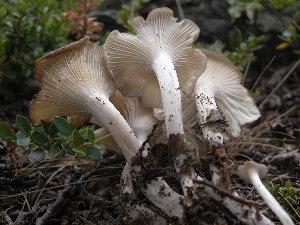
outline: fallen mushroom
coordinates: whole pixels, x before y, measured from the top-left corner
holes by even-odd
[[[198,79],[195,88],[195,98],[200,124],[203,125],[203,131],[205,139],[210,139],[217,142],[223,142],[223,135],[218,131],[207,127],[205,123],[214,122],[220,119],[220,115],[219,111],[223,114],[228,125],[226,126],[227,134],[234,137],[239,135],[240,131],[240,126],[246,123],[252,122],[260,117],[260,113],[253,100],[249,95],[246,89],[241,85],[242,75],[230,60],[223,56],[207,50],[201,50],[208,58],[206,70]]]
[[[74,43],[70,44],[63,48],[54,51],[36,61],[36,69],[35,78],[41,80],[42,89],[32,101],[30,105],[30,117],[34,124],[39,124],[41,120],[48,120],[55,115],[67,116],[76,115],[91,115],[97,118],[112,134],[120,147],[125,158],[129,162],[138,150],[140,146],[131,128],[119,112],[109,100],[109,98],[116,88],[116,86],[105,65],[103,55],[103,49],[95,44],[89,42],[88,38],[84,38]]]
[[[143,105],[150,107],[163,107],[165,114],[165,120],[168,136],[171,134],[183,134],[181,98],[181,91],[189,96],[192,92],[190,86],[194,85],[199,75],[204,71],[206,64],[206,56],[199,50],[191,48],[192,43],[196,40],[199,34],[199,29],[195,23],[189,20],[185,19],[178,23],[176,21],[171,10],[167,8],[160,8],[150,12],[146,20],[141,17],[133,18],[132,25],[138,35],[133,35],[116,31],[111,32],[104,45],[106,59],[108,67],[114,77],[121,92],[124,96],[141,96]]]
[[[273,196],[265,187],[261,181],[261,178],[264,178],[267,174],[268,170],[266,166],[262,164],[259,164],[253,161],[246,161],[243,166],[238,167],[238,175],[245,181],[252,184],[263,199],[265,202],[270,208],[278,217],[282,223],[284,225],[292,225],[294,224],[292,220],[288,214],[277,201]]]

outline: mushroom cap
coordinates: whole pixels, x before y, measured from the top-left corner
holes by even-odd
[[[220,111],[224,116],[229,125],[227,131],[230,135],[235,137],[239,135],[241,130],[240,126],[250,122],[254,121],[260,117],[260,113],[252,98],[249,94],[246,88],[241,84],[242,78],[242,74],[237,68],[229,59],[222,55],[213,52],[208,50],[200,50],[208,57],[207,66],[205,71],[199,78],[196,84],[204,87],[208,87],[212,88],[217,106]],[[194,105],[194,111],[196,108]]]
[[[198,38],[199,32],[198,26],[190,20],[185,19],[177,23],[172,11],[167,8],[159,8],[150,12],[146,20],[141,17],[135,17],[131,23],[137,34],[135,35],[115,31],[111,32],[104,45],[106,61],[109,69],[115,79],[119,89],[124,96],[141,96],[143,105],[149,107],[161,107],[162,102],[159,85],[151,65],[156,58],[162,53],[166,53],[170,56],[177,73],[182,92],[187,95],[192,95],[192,90],[190,87],[195,85],[197,79],[204,70],[206,65],[206,56],[199,50],[191,48],[192,43]]]
[[[252,183],[251,182],[248,175],[247,171],[250,169],[256,169],[258,173],[260,178],[262,179],[267,176],[268,171],[267,167],[263,164],[260,164],[253,161],[246,161],[244,164],[244,165],[238,167],[238,171],[237,172],[240,177],[245,181],[248,183]]]
[[[69,116],[67,119],[70,124],[75,128],[80,128],[89,122],[91,118],[91,116],[86,116],[76,115],[72,115],[74,116]]]
[[[109,97],[116,88],[116,86],[106,67],[104,60],[102,47],[96,45],[90,42],[87,37],[50,53],[41,58],[36,60],[35,65],[36,70],[35,74],[35,78],[41,80],[41,90],[30,103],[30,110],[29,114],[30,118],[35,125],[39,124],[41,120],[50,121],[54,115],[64,116],[79,115],[86,116],[90,115],[85,110],[84,105],[88,104],[89,99],[88,95],[103,95]]]
[[[153,115],[152,110],[151,108],[143,107],[139,98],[137,97],[124,97],[119,91],[115,91],[113,95],[111,96],[110,100],[124,117],[130,126],[137,137],[139,141],[140,141],[144,142],[145,136],[146,135],[150,134],[152,130],[154,125],[156,124],[163,123],[157,120]]]

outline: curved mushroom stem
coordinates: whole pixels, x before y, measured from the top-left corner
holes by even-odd
[[[223,144],[223,140],[224,138],[222,133],[213,131],[209,126],[206,126],[206,123],[212,122],[214,121],[207,121],[210,119],[215,119],[213,114],[218,111],[214,96],[214,94],[209,84],[205,85],[204,84],[200,84],[199,79],[198,80],[195,87],[195,98],[198,115],[200,122],[200,123],[205,126],[202,128],[203,134],[205,139],[222,144]]]
[[[175,68],[173,64],[169,55],[165,53],[161,53],[152,64],[152,68],[156,74],[159,84],[161,92],[163,107],[165,116],[165,120],[167,131],[167,135],[174,134],[184,134],[183,128],[182,115],[181,96],[179,83]]]
[[[96,117],[96,119],[100,121],[103,126],[106,127],[113,136],[115,140],[118,144],[127,162],[130,163],[132,158],[137,152],[141,146],[131,128],[128,124],[124,118],[107,97],[100,94],[94,93],[94,95],[89,97],[90,101],[86,101],[85,106],[92,115]]]
[[[211,197],[216,200],[222,202],[223,205],[228,209],[240,220],[244,223],[250,225],[274,225],[274,223],[252,206],[250,206],[234,200],[225,196],[220,195],[214,191],[211,187],[204,187],[204,191]],[[212,175],[212,179],[213,183],[217,185],[220,181],[220,176],[218,175],[219,171],[214,165],[210,166],[211,171],[213,171]],[[204,179],[198,175],[197,178],[200,181]],[[238,196],[237,192],[233,192],[234,195]]]
[[[265,187],[262,183],[259,176],[257,169],[253,168],[249,168],[247,171],[249,178],[251,182],[255,188],[261,196],[265,202],[270,208],[278,217],[282,223],[284,225],[292,225],[294,224],[292,220],[285,210],[282,207],[273,196]]]

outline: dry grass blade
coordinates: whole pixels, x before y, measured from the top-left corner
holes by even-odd
[[[275,118],[264,122],[245,132],[243,132],[243,135],[246,135],[250,133],[258,130],[258,129],[267,125],[270,123],[271,123],[287,115],[291,112],[297,108],[297,106],[294,106],[281,115],[279,115],[279,116]]]
[[[276,58],[278,56],[274,56],[267,65],[262,71],[259,75],[255,82],[250,91],[253,92],[256,87],[264,74],[266,71],[271,65]]]
[[[67,166],[63,166],[61,167],[54,172],[45,183],[43,188],[45,188],[46,188],[47,184],[61,171]],[[40,198],[43,192],[43,189],[42,189],[38,196],[37,197],[35,203],[36,204]]]
[[[51,190],[63,187],[74,185],[90,182],[97,181],[99,181],[103,179],[115,177],[119,177],[120,175],[121,174],[118,174],[114,175],[108,176],[92,179],[81,181],[74,182],[67,184],[59,185],[52,187],[40,189],[32,191],[25,191],[27,192],[17,194],[4,196],[0,196],[0,200],[11,198],[13,198],[21,196],[38,192],[49,190]]]
[[[227,146],[232,145],[256,145],[266,147],[277,149],[282,151],[283,150],[285,149],[281,147],[280,147],[270,144],[256,142],[244,141],[237,142],[235,141],[231,141],[233,142],[229,142],[226,144]]]
[[[247,140],[264,141],[275,141],[288,142],[292,142],[296,141],[293,139],[289,139],[277,138],[261,137],[249,137],[251,138],[247,138]]]
[[[264,100],[260,103],[258,107],[259,107],[259,108],[263,106],[267,101],[278,89],[289,77],[294,71],[298,66],[300,64],[300,60],[299,58],[296,62],[288,72],[283,78],[271,92],[270,94],[266,96]]]
[[[180,18],[182,21],[185,17],[184,12],[182,7],[181,2],[180,0],[176,0],[176,6],[177,6]]]
[[[248,62],[246,69],[243,76],[242,84],[244,85],[246,78],[248,74],[249,69],[251,65],[253,57],[253,55],[251,55]]]

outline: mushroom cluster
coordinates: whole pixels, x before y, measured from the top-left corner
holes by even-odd
[[[96,131],[96,135],[112,134],[111,138],[104,139],[108,147],[124,156],[127,163],[123,177],[126,181],[127,190],[133,190],[130,164],[140,150],[146,151],[156,143],[166,143],[170,135],[181,135],[198,148],[196,139],[189,134],[197,122],[202,128],[204,138],[210,142],[223,143],[224,138],[239,136],[241,125],[257,120],[260,114],[253,100],[241,83],[241,74],[232,63],[225,57],[207,50],[192,49],[192,44],[197,40],[200,30],[195,23],[187,19],[177,22],[169,8],[159,8],[150,12],[146,20],[141,17],[133,18],[132,25],[137,34],[121,33],[117,31],[111,32],[103,46],[98,46],[85,38],[54,51],[36,61],[36,69],[35,78],[41,80],[41,90],[30,104],[30,117],[34,124],[39,124],[41,120],[50,121],[55,115],[66,116],[73,116],[85,118],[93,117],[102,128]],[[180,205],[183,196],[174,192],[162,178],[158,178],[141,191],[154,204],[168,215],[174,216],[173,211],[181,215],[185,209]],[[185,175],[181,175],[181,183],[185,185],[184,195],[189,196],[188,185],[193,186],[192,180],[197,176],[192,168]],[[152,131],[154,125],[158,126],[150,143],[145,144],[147,137]],[[156,195],[160,192],[162,186],[167,193],[162,199]],[[223,120],[225,132],[217,126],[211,126]],[[181,153],[178,161],[186,159],[185,153]],[[142,170],[135,165],[135,171]],[[181,173],[180,168],[176,168],[177,173]],[[165,206],[161,199],[169,203]],[[139,205],[134,209],[145,208]]]

